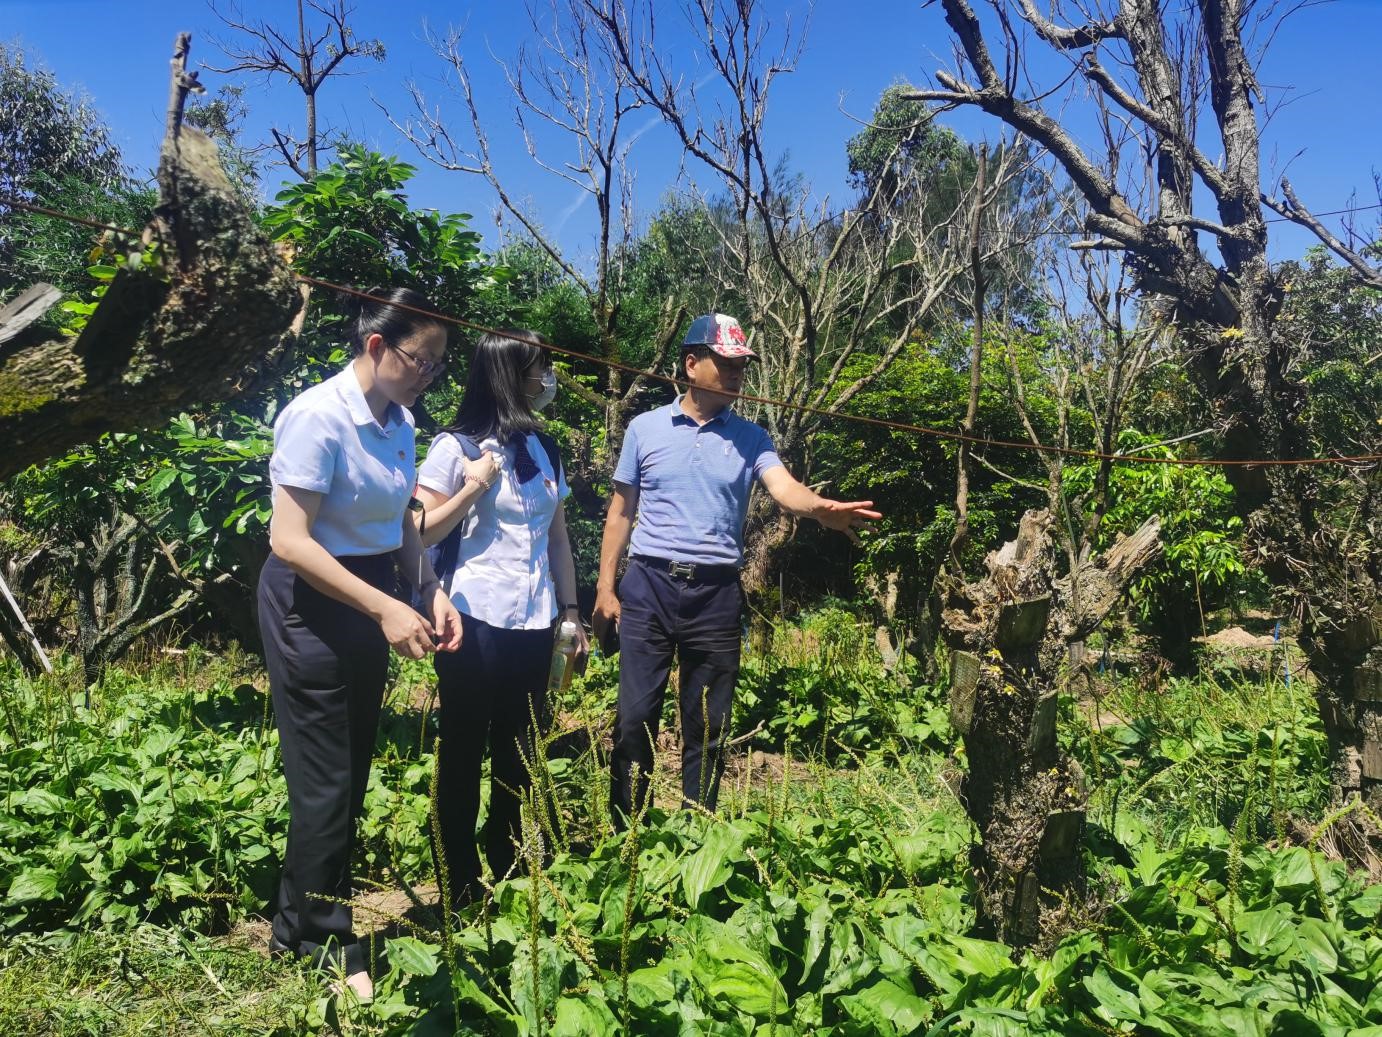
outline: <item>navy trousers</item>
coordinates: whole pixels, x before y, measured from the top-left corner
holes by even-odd
[[[362,613],[315,590],[272,554],[261,571],[258,589],[259,618],[289,799],[290,823],[272,925],[275,938],[299,955],[333,967],[343,961],[348,974],[364,969],[365,959],[352,928],[350,867],[358,818],[362,810],[387,675],[389,646],[378,624]],[[395,575],[393,555],[338,559],[346,568],[379,589],[393,590]]]
[[[711,582],[677,577],[632,558],[619,586],[620,681],[612,758],[611,804],[616,826],[639,814],[647,802],[655,743],[674,654],[679,661],[683,805],[699,804],[714,810],[724,763],[722,748],[740,663],[743,598],[737,575]]]
[[[450,900],[457,907],[480,893],[481,866],[476,839],[482,761],[488,744],[491,760],[491,795],[484,839],[486,857],[496,880],[507,876],[514,863],[516,845],[521,842],[521,804],[531,782],[526,759],[532,760],[536,739],[548,728],[546,685],[553,648],[553,629],[503,629],[462,614],[463,642],[457,653],[437,653],[433,660],[439,683],[440,747],[437,806]]]

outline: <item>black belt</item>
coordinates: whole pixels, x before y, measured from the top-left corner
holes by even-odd
[[[633,560],[646,565],[653,569],[690,582],[704,582],[721,583],[737,580],[739,575],[739,567],[735,565],[682,562],[640,554],[631,556]]]

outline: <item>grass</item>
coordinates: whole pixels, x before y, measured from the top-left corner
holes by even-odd
[[[73,1037],[98,1034],[107,1037],[184,1034],[297,1034],[317,1031],[307,1020],[322,992],[319,982],[295,965],[271,961],[252,948],[169,928],[145,925],[126,931],[93,929],[55,939],[26,936],[8,941],[0,952],[0,1031],[11,1037]]]
[[[1254,838],[1283,840],[1288,816],[1321,817],[1326,808],[1329,790],[1326,738],[1311,694],[1299,679],[1288,686],[1275,674],[1254,680],[1230,670],[1214,671],[1197,679],[1175,678],[1153,684],[1130,677],[1110,679],[1100,706],[1130,722],[1107,728],[1067,707],[1064,726],[1067,743],[1092,780],[1089,817],[1113,830],[1120,817],[1135,816],[1162,844],[1176,844],[1200,827],[1217,825],[1229,828],[1250,821]],[[1252,817],[1239,817],[1249,807]]]

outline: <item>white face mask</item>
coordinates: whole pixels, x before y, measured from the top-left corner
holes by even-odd
[[[529,398],[530,404],[534,412],[540,412],[550,405],[555,399],[557,391],[557,380],[554,369],[548,368],[542,375],[542,388],[537,395]]]

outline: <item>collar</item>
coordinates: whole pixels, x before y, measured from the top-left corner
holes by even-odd
[[[678,395],[670,405],[673,424],[683,421],[693,425],[697,424],[693,418],[685,413],[681,406],[683,395]],[[732,413],[732,407],[727,405],[705,422],[703,427],[715,424],[722,424],[727,423]]]
[[[402,422],[401,408],[396,403],[390,402],[383,422],[376,420],[369,406],[352,360],[335,378],[337,391],[346,404],[353,423],[358,426],[373,426],[381,435],[390,435]]]

